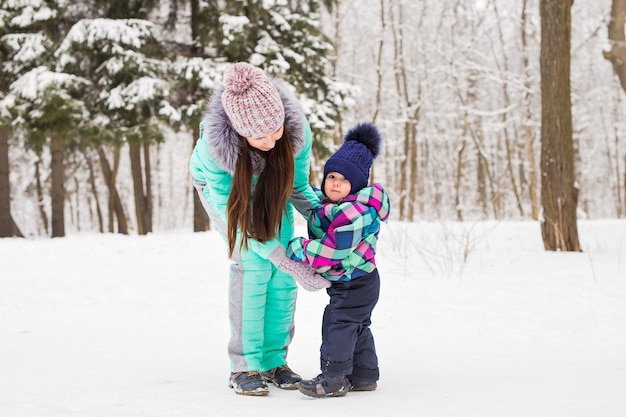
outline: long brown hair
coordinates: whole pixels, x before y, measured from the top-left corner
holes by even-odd
[[[254,191],[252,191],[253,169],[251,154],[255,149],[250,147],[246,139],[240,136],[242,144],[241,153],[236,164],[231,190],[227,205],[228,224],[227,229],[229,252],[229,258],[233,254],[237,238],[237,231],[241,230],[241,240],[239,249],[248,247],[248,239],[252,238],[262,243],[274,239],[281,230],[282,222],[282,216],[286,208],[286,204],[293,191],[294,175],[294,152],[288,132],[284,127],[282,138],[276,142],[275,147],[269,151],[261,153],[265,160],[265,166],[258,178]]]

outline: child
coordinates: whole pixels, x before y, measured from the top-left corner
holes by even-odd
[[[377,128],[369,123],[362,123],[348,131],[339,150],[329,158],[324,168],[324,177],[321,187],[321,201],[315,204],[308,219],[309,240],[301,237],[290,240],[286,255],[295,260],[304,261],[322,273],[333,284],[327,290],[331,300],[323,313],[322,334],[322,344],[320,350],[321,374],[311,380],[303,380],[297,385],[300,392],[313,397],[332,397],[343,396],[349,391],[371,391],[376,389],[379,371],[374,341],[370,328],[372,311],[379,298],[380,281],[375,262],[376,244],[381,222],[388,219],[390,205],[388,195],[379,183],[367,187],[372,160],[380,153],[381,137]]]

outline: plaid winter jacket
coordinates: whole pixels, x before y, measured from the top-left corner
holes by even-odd
[[[328,270],[321,275],[332,281],[347,281],[368,274],[376,268],[375,259],[376,245],[381,222],[388,220],[390,205],[389,196],[380,184],[372,184],[334,204],[324,196],[319,203],[314,205],[308,219],[308,227],[309,239],[299,237],[291,240],[287,247],[287,255],[292,259],[306,262],[318,270]]]

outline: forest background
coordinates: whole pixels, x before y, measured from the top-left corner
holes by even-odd
[[[0,200],[9,201],[13,233],[29,236],[60,236],[81,231],[139,233],[171,229],[207,230],[209,225],[194,197],[187,165],[206,102],[227,64],[246,60],[291,83],[315,132],[310,182],[319,186],[324,159],[339,145],[344,131],[362,120],[377,123],[384,135],[384,151],[373,168],[372,179],[385,184],[394,203],[394,221],[540,219],[541,89],[540,64],[541,29],[539,0],[406,0],[126,1],[89,0],[76,5],[64,0],[3,0],[0,15],[0,174],[6,172],[9,184],[0,184]],[[610,41],[611,12],[624,0],[579,1],[571,6],[571,99],[572,133],[579,218],[617,218],[626,216],[626,96],[609,56],[616,43]]]

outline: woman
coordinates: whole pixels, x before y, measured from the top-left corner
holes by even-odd
[[[190,167],[196,189],[213,225],[225,239],[232,262],[229,286],[229,310],[231,333],[229,348],[231,367],[229,386],[241,395],[268,395],[267,381],[283,389],[296,389],[301,377],[288,367],[286,359],[294,328],[293,321],[297,289],[294,277],[306,290],[317,290],[331,285],[306,264],[291,260],[285,256],[285,246],[293,236],[293,206],[304,216],[318,199],[308,183],[309,162],[312,137],[310,128],[297,102],[277,80],[270,79],[263,71],[246,63],[237,63],[225,71],[223,87],[217,90],[211,99],[205,116],[200,125],[200,136],[190,160]]]

